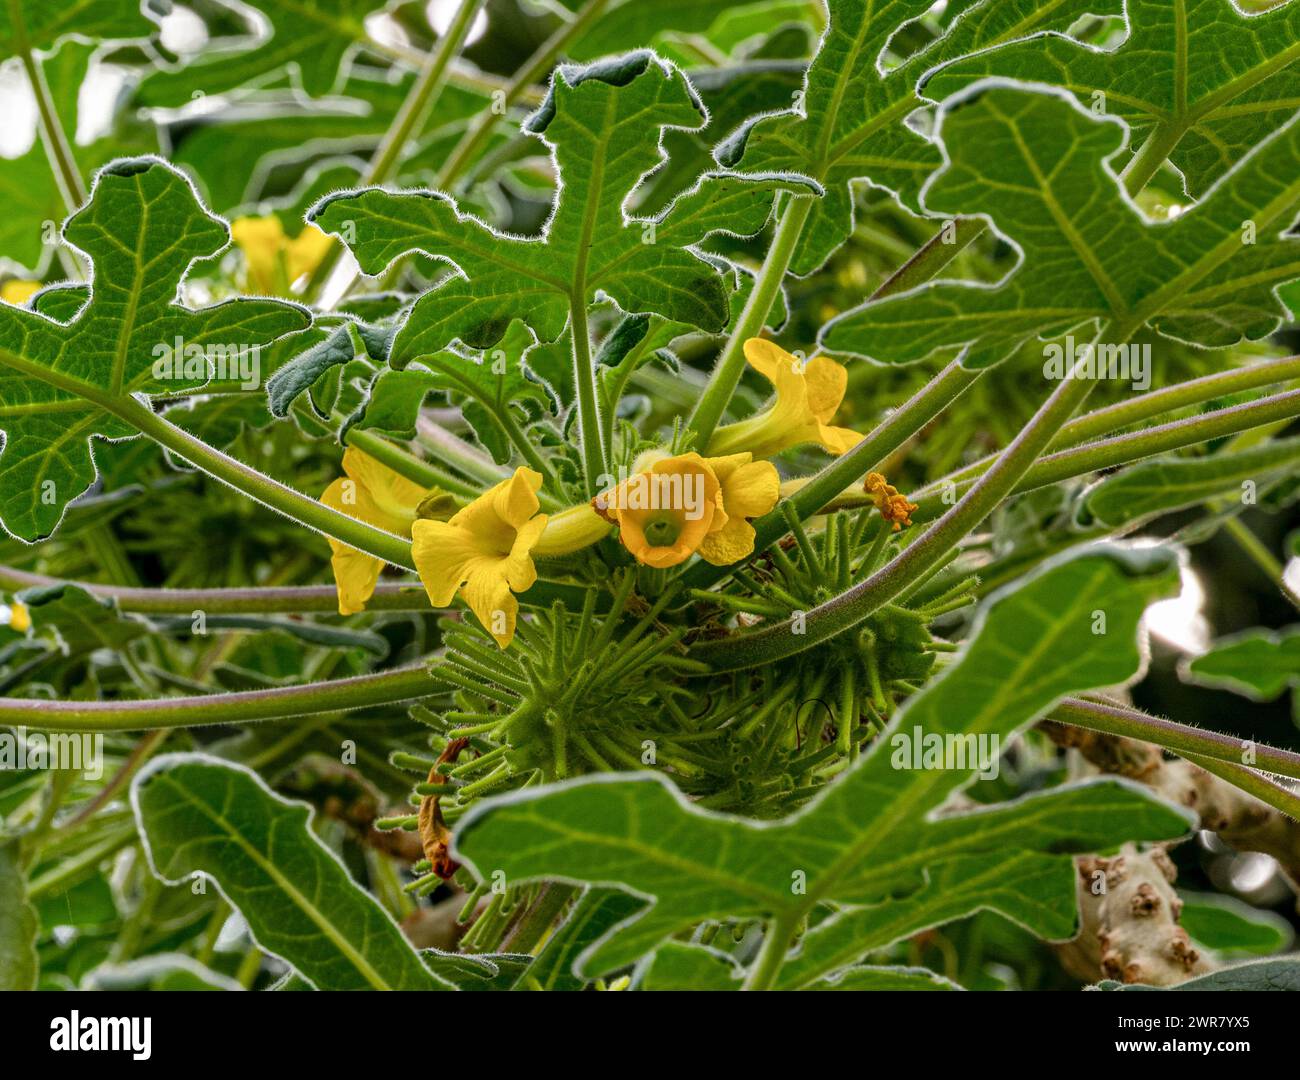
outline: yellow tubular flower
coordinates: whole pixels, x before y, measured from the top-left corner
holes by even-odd
[[[344,452],[343,466],[346,477],[334,481],[321,495],[320,502],[342,513],[399,536],[410,537],[418,506],[428,493],[423,487],[407,479],[355,448],[349,447]],[[336,582],[340,615],[360,613],[372,595],[384,564],[382,560],[329,538],[332,554],[331,563]]]
[[[655,461],[647,470],[638,473],[593,499],[593,506],[607,520],[619,526],[621,541],[639,562],[657,568],[665,568],[682,563],[698,550],[708,535],[723,528],[727,522],[719,480],[710,465],[696,452]]]
[[[776,467],[767,461],[752,462],[752,454],[742,453],[723,457],[706,459],[717,477],[721,488],[722,503],[727,519],[723,527],[707,535],[700,547],[700,556],[713,565],[729,565],[746,557],[754,550],[755,532],[748,520],[765,514],[775,506],[780,494],[780,479]]]
[[[278,216],[272,214],[264,217],[246,217],[235,220],[231,225],[232,238],[244,254],[246,267],[246,286],[249,291],[272,295],[286,296],[290,293],[292,284],[301,277],[314,271],[328,251],[331,244],[331,239],[314,225],[307,225],[296,239],[287,237]]]
[[[753,462],[749,453],[706,459],[694,453],[653,460],[649,467],[593,500],[597,512],[620,527],[620,539],[638,561],[658,569],[679,564],[695,553],[714,565],[728,565],[746,557],[753,551],[755,532],[748,519],[762,515],[774,506],[779,496],[779,475],[771,462]]]
[[[536,580],[536,571],[531,554],[547,524],[547,515],[538,514],[539,504],[536,494],[542,483],[541,474],[521,466],[512,477],[494,486],[445,522],[420,519],[412,527],[414,561],[433,607],[447,608],[458,590],[475,615],[503,649],[514,636],[518,607],[513,594],[527,590]]]
[[[815,357],[806,364],[770,341],[754,338],[745,342],[744,351],[749,364],[773,384],[776,399],[767,409],[753,417],[717,429],[708,445],[709,455],[724,455],[746,450],[756,457],[769,457],[796,446],[815,443],[832,454],[842,454],[861,441],[862,436],[854,431],[829,425],[844,396],[848,375],[841,365],[826,357]]]
[[[611,531],[611,525],[587,502],[564,509],[549,517],[546,526],[532,552],[535,557],[552,557],[570,554],[595,544]]]

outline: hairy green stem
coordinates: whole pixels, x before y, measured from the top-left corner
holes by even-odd
[[[942,562],[965,535],[975,528],[1011,491],[1096,385],[1086,374],[1087,357],[1081,357],[1065,379],[993,465],[950,510],[888,564],[862,582],[797,618],[756,631],[693,645],[691,657],[709,664],[716,671],[734,670],[769,663],[803,651],[858,624]],[[1127,340],[1129,328],[1114,337]]]
[[[595,497],[607,472],[596,385],[596,373],[593,366],[585,304],[582,294],[576,293],[571,297],[570,316],[574,375],[578,406],[578,434],[583,458],[585,487],[588,497]]]
[[[1242,552],[1246,554],[1273,584],[1281,588],[1288,600],[1296,607],[1300,607],[1300,595],[1290,588],[1285,579],[1285,566],[1254,533],[1236,517],[1226,517],[1223,523],[1224,530],[1234,541]]]
[[[797,927],[797,920],[786,915],[770,920],[760,951],[741,988],[746,991],[766,991],[774,987]]]
[[[78,587],[97,597],[114,601],[122,611],[148,615],[192,615],[200,610],[207,615],[244,614],[337,614],[337,591],[334,585],[304,586],[267,586],[179,589],[133,587],[66,580],[0,565],[0,588],[9,591],[56,586]],[[379,582],[366,606],[368,611],[432,611],[424,587],[418,583]],[[554,581],[540,580],[518,597],[522,603],[548,608],[558,599],[572,610],[581,610],[587,589]],[[597,609],[608,610],[608,601],[601,601]]]
[[[132,397],[111,400],[110,410],[161,445],[201,470],[255,500],[302,524],[398,567],[413,570],[414,565],[408,541],[332,509],[324,504],[285,485],[196,438]]]
[[[874,300],[904,292],[929,280],[987,229],[987,221],[982,218],[957,217],[952,219],[951,230],[945,225],[888,278],[869,298]]]
[[[437,101],[446,82],[451,63],[459,53],[474,19],[485,0],[461,0],[453,20],[430,54],[377,148],[361,180],[361,186],[381,185],[394,178],[409,143],[418,133]],[[343,250],[341,243],[335,238],[314,271],[308,284],[307,295],[315,300],[330,278]]]
[[[753,523],[756,533],[754,552],[763,551],[788,531],[785,505],[789,505],[801,521],[813,515],[843,490],[869,472],[951,404],[979,377],[980,372],[967,370],[954,360],[902,406],[891,413],[859,444],[827,465],[794,494]],[[719,567],[700,561],[686,570],[680,577],[686,588],[707,588],[729,576],[733,567]]]
[[[1049,719],[1077,727],[1154,744],[1181,755],[1206,758],[1241,766],[1246,748],[1251,750],[1253,767],[1282,776],[1300,780],[1300,754],[1156,717],[1131,707],[1079,697],[1067,697],[1049,714]]]
[[[41,135],[66,207],[70,214],[79,209],[87,200],[87,192],[74,159],[69,142],[53,102],[42,70],[29,41],[22,9],[23,0],[8,0],[9,17],[17,50],[37,104]]]
[[[589,27],[607,6],[608,0],[589,0],[570,21],[560,27],[542,43],[501,91],[500,108],[502,113],[519,99],[523,92],[548,72],[554,61],[571,41]],[[433,185],[438,189],[446,191],[462,175],[491,135],[499,114],[495,107],[483,111],[466,130],[437,175]]]
[[[1030,468],[1008,494],[1013,495],[1156,455],[1192,446],[1258,427],[1300,416],[1300,389],[1193,417],[1090,443],[1044,456]],[[924,521],[937,515],[945,504],[943,489],[953,494],[969,488],[971,481],[967,480],[950,487],[951,479],[929,485],[914,496],[919,506],[913,520]]]
[[[469,498],[477,497],[481,492],[478,487],[424,461],[387,439],[371,431],[350,429],[344,439],[346,443],[357,448],[405,478],[428,488],[436,487],[453,494]]]
[[[474,19],[485,0],[461,0],[455,15],[402,104],[370,163],[365,176],[365,184],[382,184],[392,179],[409,142],[416,135],[438,99],[445,84],[450,64],[459,53]]]
[[[1239,369],[1204,376],[1158,390],[1086,414],[1068,423],[1048,447],[1053,450],[1071,446],[1102,435],[1149,420],[1164,413],[1195,406],[1223,397],[1300,378],[1300,356],[1251,364]],[[928,484],[916,494],[924,494],[944,486],[978,476],[997,456],[990,455]]]
[[[1300,821],[1300,794],[1280,784],[1257,771],[1243,766],[1193,754],[1186,754],[1187,760],[1284,814],[1293,821]]]
[[[0,698],[0,723],[22,723],[45,731],[98,733],[220,724],[238,724],[393,704],[434,694],[441,688],[422,664],[384,672],[331,681],[242,692],[144,700],[84,701],[58,701]]]
[[[1121,179],[1128,194],[1132,196],[1141,191],[1160,168],[1186,132],[1186,126],[1181,122],[1166,120],[1157,124],[1137,152],[1126,165],[1121,175]]]
[[[743,349],[746,341],[761,334],[779,291],[814,202],[815,196],[791,197],[783,212],[772,241],[751,292],[726,342],[713,372],[688,421],[690,427],[697,435],[697,445],[703,451],[724,414],[744,370],[745,360]]]

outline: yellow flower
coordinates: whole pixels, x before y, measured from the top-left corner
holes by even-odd
[[[769,457],[796,446],[816,443],[832,454],[842,454],[861,441],[862,436],[852,430],[829,425],[844,396],[848,375],[841,365],[826,357],[815,357],[805,363],[766,339],[753,338],[745,342],[744,351],[748,363],[774,385],[776,399],[766,410],[745,420],[719,428],[708,443],[708,453],[715,455],[747,450],[757,457]]]
[[[15,306],[21,306],[42,287],[40,282],[17,279],[12,279],[5,282],[0,288],[0,300]]]
[[[700,555],[713,565],[729,565],[747,557],[754,550],[755,532],[748,520],[765,514],[773,508],[780,496],[780,479],[776,467],[767,461],[754,462],[750,453],[741,453],[723,457],[706,459],[717,477],[721,487],[722,503],[727,519],[723,527],[707,535],[700,547]]]
[[[867,475],[863,486],[865,491],[886,522],[891,523],[893,531],[899,531],[903,525],[912,525],[910,513],[918,509],[918,505],[911,502],[892,485],[888,483],[884,474],[872,472]]]
[[[15,599],[8,605],[0,605],[0,624],[8,625],[11,630],[20,633],[25,633],[30,629],[32,624],[29,610],[25,604]]]
[[[399,536],[409,537],[417,515],[417,508],[430,492],[355,448],[349,447],[344,452],[343,467],[346,477],[334,481],[321,495],[320,502],[342,513]],[[382,560],[329,537],[332,554],[331,563],[336,582],[340,615],[360,613],[372,595],[384,564]]]
[[[706,459],[694,452],[674,457],[662,458],[593,500],[593,506],[603,517],[619,526],[621,540],[639,562],[660,569],[680,564],[696,552],[714,565],[726,565],[743,558],[753,550],[755,532],[747,519],[769,511],[779,495],[779,476],[770,462],[753,462],[749,453]]]
[[[235,220],[231,225],[232,238],[244,254],[246,269],[245,287],[248,291],[271,295],[288,296],[294,282],[304,275],[313,272],[327,253],[332,243],[331,238],[313,225],[307,225],[296,239],[287,237],[278,216],[273,214],[263,217],[245,217]]]
[[[448,607],[457,591],[500,647],[508,646],[514,635],[518,606],[513,594],[531,588],[537,577],[531,553],[547,525],[547,515],[538,514],[541,474],[520,466],[512,477],[494,486],[445,522],[420,519],[412,527],[414,561],[433,607]]]

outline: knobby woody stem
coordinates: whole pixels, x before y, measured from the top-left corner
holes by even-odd
[[[1066,697],[1048,717],[1062,723],[1103,733],[1148,742],[1187,757],[1205,758],[1242,767],[1246,741],[1230,736],[1193,727],[1150,715],[1137,709],[1110,702],[1077,697]],[[1300,780],[1300,754],[1252,742],[1248,743],[1253,757],[1252,765],[1262,771]]]
[[[96,733],[253,722],[395,704],[435,694],[441,688],[423,664],[352,678],[269,689],[198,696],[136,700],[82,702],[0,698],[0,723],[21,723],[52,732],[85,732]]]
[[[536,51],[501,91],[500,106],[502,113],[518,100],[525,90],[548,72],[553,62],[573,40],[589,27],[607,6],[609,0],[589,0],[570,21],[560,27],[538,47]],[[499,115],[495,108],[482,112],[465,132],[437,175],[433,186],[447,192],[465,172],[491,134]]]
[[[1086,375],[1089,359],[1082,355],[1061,384],[986,473],[944,516],[885,566],[865,580],[806,613],[798,625],[790,620],[760,630],[698,644],[691,649],[692,658],[708,663],[716,671],[735,670],[772,662],[802,651],[858,624],[946,559],[950,551],[1006,497],[1093,389],[1096,381]],[[1132,328],[1125,326],[1114,337],[1126,341]],[[1096,340],[1111,327],[1100,328]]]

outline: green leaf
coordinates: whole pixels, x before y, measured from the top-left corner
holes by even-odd
[[[930,874],[922,888],[903,899],[843,911],[811,928],[780,974],[778,987],[790,989],[812,986],[823,973],[904,938],[977,911],[990,910],[1046,940],[1065,941],[1078,932],[1075,906],[1062,901],[1074,887],[1076,872],[1072,863],[1055,855],[1026,850],[1009,858],[991,859],[984,855],[950,860]]]
[[[935,74],[924,90],[940,100],[981,78],[999,76],[1062,87],[1077,96],[1084,105],[1124,119],[1132,127],[1134,149],[1152,137],[1173,148],[1168,158],[1184,175],[1189,193],[1199,197],[1213,182],[1260,141],[1294,116],[1300,85],[1300,6],[1281,3],[1268,12],[1246,14],[1226,0],[1127,0],[1128,38],[1111,50],[1086,46],[1062,34],[1052,33],[965,58]]]
[[[178,953],[159,953],[121,963],[109,963],[101,965],[87,974],[82,981],[81,989],[106,991],[137,990],[225,991],[241,991],[245,988],[234,979],[211,969],[189,956]]]
[[[356,233],[349,245],[367,274],[378,274],[404,253],[419,251],[453,265],[459,272],[420,297],[394,339],[390,363],[400,369],[416,358],[434,356],[456,340],[478,350],[496,345],[514,318],[522,318],[541,342],[555,341],[566,328],[571,302],[582,306],[604,293],[627,312],[651,312],[714,332],[727,323],[728,294],[717,268],[694,253],[693,246],[717,231],[750,236],[766,223],[775,191],[809,189],[806,184],[779,178],[740,178],[722,174],[708,175],[657,219],[627,217],[622,206],[643,175],[661,162],[659,139],[663,127],[699,127],[705,115],[681,72],[647,53],[636,53],[583,68],[558,68],[548,98],[525,126],[552,150],[560,181],[556,204],[543,236],[526,238],[498,234],[480,220],[463,214],[452,199],[438,192],[394,193],[377,189],[331,195],[308,214],[323,229],[341,237]]]
[[[206,212],[188,181],[174,168],[153,158],[119,160],[98,175],[89,203],[64,225],[64,240],[86,254],[94,266],[93,295],[69,323],[29,310],[0,305],[0,428],[7,436],[0,458],[0,519],[9,533],[31,542],[53,533],[68,502],[87,489],[95,477],[91,439],[130,437],[136,430],[117,414],[139,407],[132,395],[200,387],[208,381],[208,367],[198,377],[158,378],[154,370],[162,349],[172,350],[178,340],[189,350],[258,349],[286,333],[307,326],[309,313],[295,305],[271,300],[237,299],[194,310],[177,301],[178,289],[191,262],[222,250],[230,242],[226,223]]]
[[[1199,685],[1229,690],[1256,701],[1274,700],[1289,687],[1300,684],[1300,625],[1278,631],[1254,629],[1215,642],[1211,649],[1186,665],[1188,680]]]
[[[667,941],[650,955],[641,969],[638,988],[647,991],[725,991],[740,990],[745,969],[731,956],[715,948],[678,941]]]
[[[18,596],[28,607],[36,634],[50,640],[67,656],[77,656],[102,648],[119,651],[127,647],[129,643],[149,634],[155,627],[143,616],[120,612],[114,600],[96,597],[80,587],[69,584],[35,587],[21,591]]]
[[[790,925],[820,901],[832,901],[851,909],[874,905],[891,924],[890,939],[933,924],[936,917],[953,918],[979,908],[989,887],[970,889],[970,904],[942,907],[947,882],[983,872],[1006,889],[1026,888],[1015,911],[1036,927],[1055,933],[1074,928],[1074,878],[1068,853],[1103,849],[1127,840],[1169,838],[1186,832],[1190,818],[1123,781],[1110,780],[1068,786],[977,811],[932,815],[970,781],[973,767],[895,768],[901,746],[919,735],[1008,739],[1068,693],[1124,682],[1138,669],[1137,627],[1147,603],[1176,589],[1177,561],[1169,552],[1105,547],[1052,563],[1020,586],[992,597],[959,661],[907,703],[860,763],[804,811],[771,826],[711,813],[686,802],[660,774],[592,777],[491,800],[468,811],[456,834],[456,849],[482,876],[500,870],[512,881],[543,877],[617,884],[652,902],[645,914],[615,929],[586,959],[587,973],[604,972],[635,961],[669,937],[703,920],[774,916]],[[802,973],[809,980],[859,958],[854,948],[835,947],[831,962]],[[1094,633],[1099,612],[1106,617],[1106,634]]]
[[[1251,482],[1260,489],[1293,473],[1300,458],[1300,438],[1275,441],[1242,451],[1228,451],[1200,457],[1170,457],[1140,463],[1100,481],[1084,497],[1085,512],[1102,525],[1119,526],[1204,503],[1207,499],[1241,494],[1243,482]]]
[[[935,44],[885,72],[882,64],[887,46],[903,24],[924,14],[933,5],[925,0],[882,0],[866,5],[859,0],[829,0],[829,23],[818,52],[808,70],[805,88],[793,107],[772,115],[754,117],[718,148],[718,161],[742,171],[791,173],[806,176],[826,188],[805,225],[790,268],[800,277],[816,270],[853,232],[853,184],[864,181],[892,192],[906,207],[917,208],[921,185],[942,160],[938,148],[903,122],[926,102],[915,93],[916,81],[927,68],[951,55],[996,45],[1050,26],[1066,27],[1083,12],[1105,6],[1083,0],[1046,4],[1031,0],[980,4],[956,24],[953,42]]]
[[[42,139],[33,131],[34,140],[27,152],[13,159],[0,159],[0,197],[6,210],[0,221],[0,260],[10,261],[38,275],[44,272],[58,244],[58,225],[67,210]],[[53,109],[66,132],[77,132],[79,113],[79,93],[99,45],[73,40],[64,42],[54,55],[43,60],[41,67]],[[153,125],[131,120],[123,111],[116,114],[112,128],[104,136],[84,145],[73,140],[69,150],[83,180],[88,180],[97,168],[116,157],[155,151],[159,145]]]
[[[979,367],[1002,360],[1035,336],[1048,338],[1076,328],[1085,347],[1091,333],[1078,329],[1106,323],[1113,331],[1093,358],[1107,369],[1128,359],[1119,349],[1146,323],[1164,335],[1201,347],[1222,347],[1269,335],[1287,313],[1274,289],[1300,274],[1300,246],[1282,236],[1300,208],[1300,124],[1290,123],[1260,145],[1193,208],[1169,223],[1149,223],[1120,190],[1110,162],[1124,149],[1127,134],[1122,122],[1098,119],[1059,92],[981,84],[941,109],[939,130],[948,160],[927,189],[923,202],[931,213],[986,215],[1021,252],[1020,264],[996,287],[942,280],[855,309],[827,323],[820,338],[826,348],[892,363],[915,362],[937,350],[967,349],[966,366]],[[1060,358],[1046,349],[1044,375],[1060,378],[1072,365],[1067,341]]]
[[[38,981],[39,967],[36,945],[39,924],[35,910],[27,899],[26,880],[20,861],[20,846],[16,840],[10,839],[0,844],[0,990],[35,990]]]
[[[1140,984],[1122,984],[1112,981],[1099,982],[1096,989],[1113,991],[1300,991],[1300,961],[1292,959],[1274,959],[1248,962],[1229,967],[1168,987],[1158,987]]]
[[[527,372],[526,355],[535,342],[523,323],[515,320],[497,346],[481,356],[467,356],[450,350],[424,357],[413,366],[401,370],[383,369],[370,386],[367,397],[344,425],[344,433],[352,427],[371,428],[409,439],[415,434],[416,422],[425,398],[432,392],[445,391],[460,408],[480,442],[500,465],[510,460],[511,444],[507,432],[515,423],[526,422],[552,405],[546,389]]]
[[[894,966],[890,967],[855,967],[832,979],[823,980],[808,988],[814,990],[869,991],[953,991],[962,989],[959,985],[927,969]]]
[[[765,4],[759,0],[657,0],[652,4],[636,0],[615,0],[578,36],[566,46],[566,54],[575,61],[586,61],[647,45],[663,33],[697,34],[708,30],[719,17],[730,9],[740,9],[745,15],[760,13]],[[559,0],[571,10],[578,11],[586,0]]]
[[[617,889],[592,887],[586,890],[576,903],[563,925],[550,936],[535,960],[515,984],[516,989],[581,990],[588,982],[575,973],[583,955],[613,929],[639,911],[644,906],[641,900]]]
[[[1294,940],[1294,930],[1286,919],[1272,912],[1258,909],[1236,898],[1212,893],[1181,893],[1183,908],[1178,922],[1195,941],[1208,948],[1221,952],[1247,952],[1259,955],[1276,953],[1288,948]]]
[[[352,881],[343,865],[310,831],[311,808],[276,796],[257,775],[245,768],[195,754],[169,754],[154,759],[136,778],[130,791],[136,818],[154,874],[167,884],[178,885],[198,873],[213,879],[228,901],[243,915],[258,946],[286,961],[319,989],[446,989],[427,969],[383,908]]]
[[[533,958],[526,955],[507,954],[467,955],[444,952],[436,949],[425,949],[420,954],[426,966],[439,977],[463,991],[477,991],[510,990]]]
[[[0,61],[19,55],[25,42],[31,49],[43,52],[53,51],[61,42],[73,35],[102,42],[110,40],[122,41],[147,37],[158,31],[158,25],[145,14],[163,15],[171,10],[170,0],[147,0],[142,4],[121,0],[63,0],[55,4],[44,0],[8,0],[0,9]]]
[[[383,0],[256,0],[255,7],[270,24],[269,33],[258,34],[250,21],[248,36],[239,38],[232,48],[206,47],[197,58],[176,71],[160,71],[144,82],[138,95],[142,105],[172,107],[187,104],[198,90],[210,96],[287,73],[310,97],[321,97],[340,87],[342,61],[367,36],[364,17],[384,6]],[[105,0],[120,7],[120,0]]]

